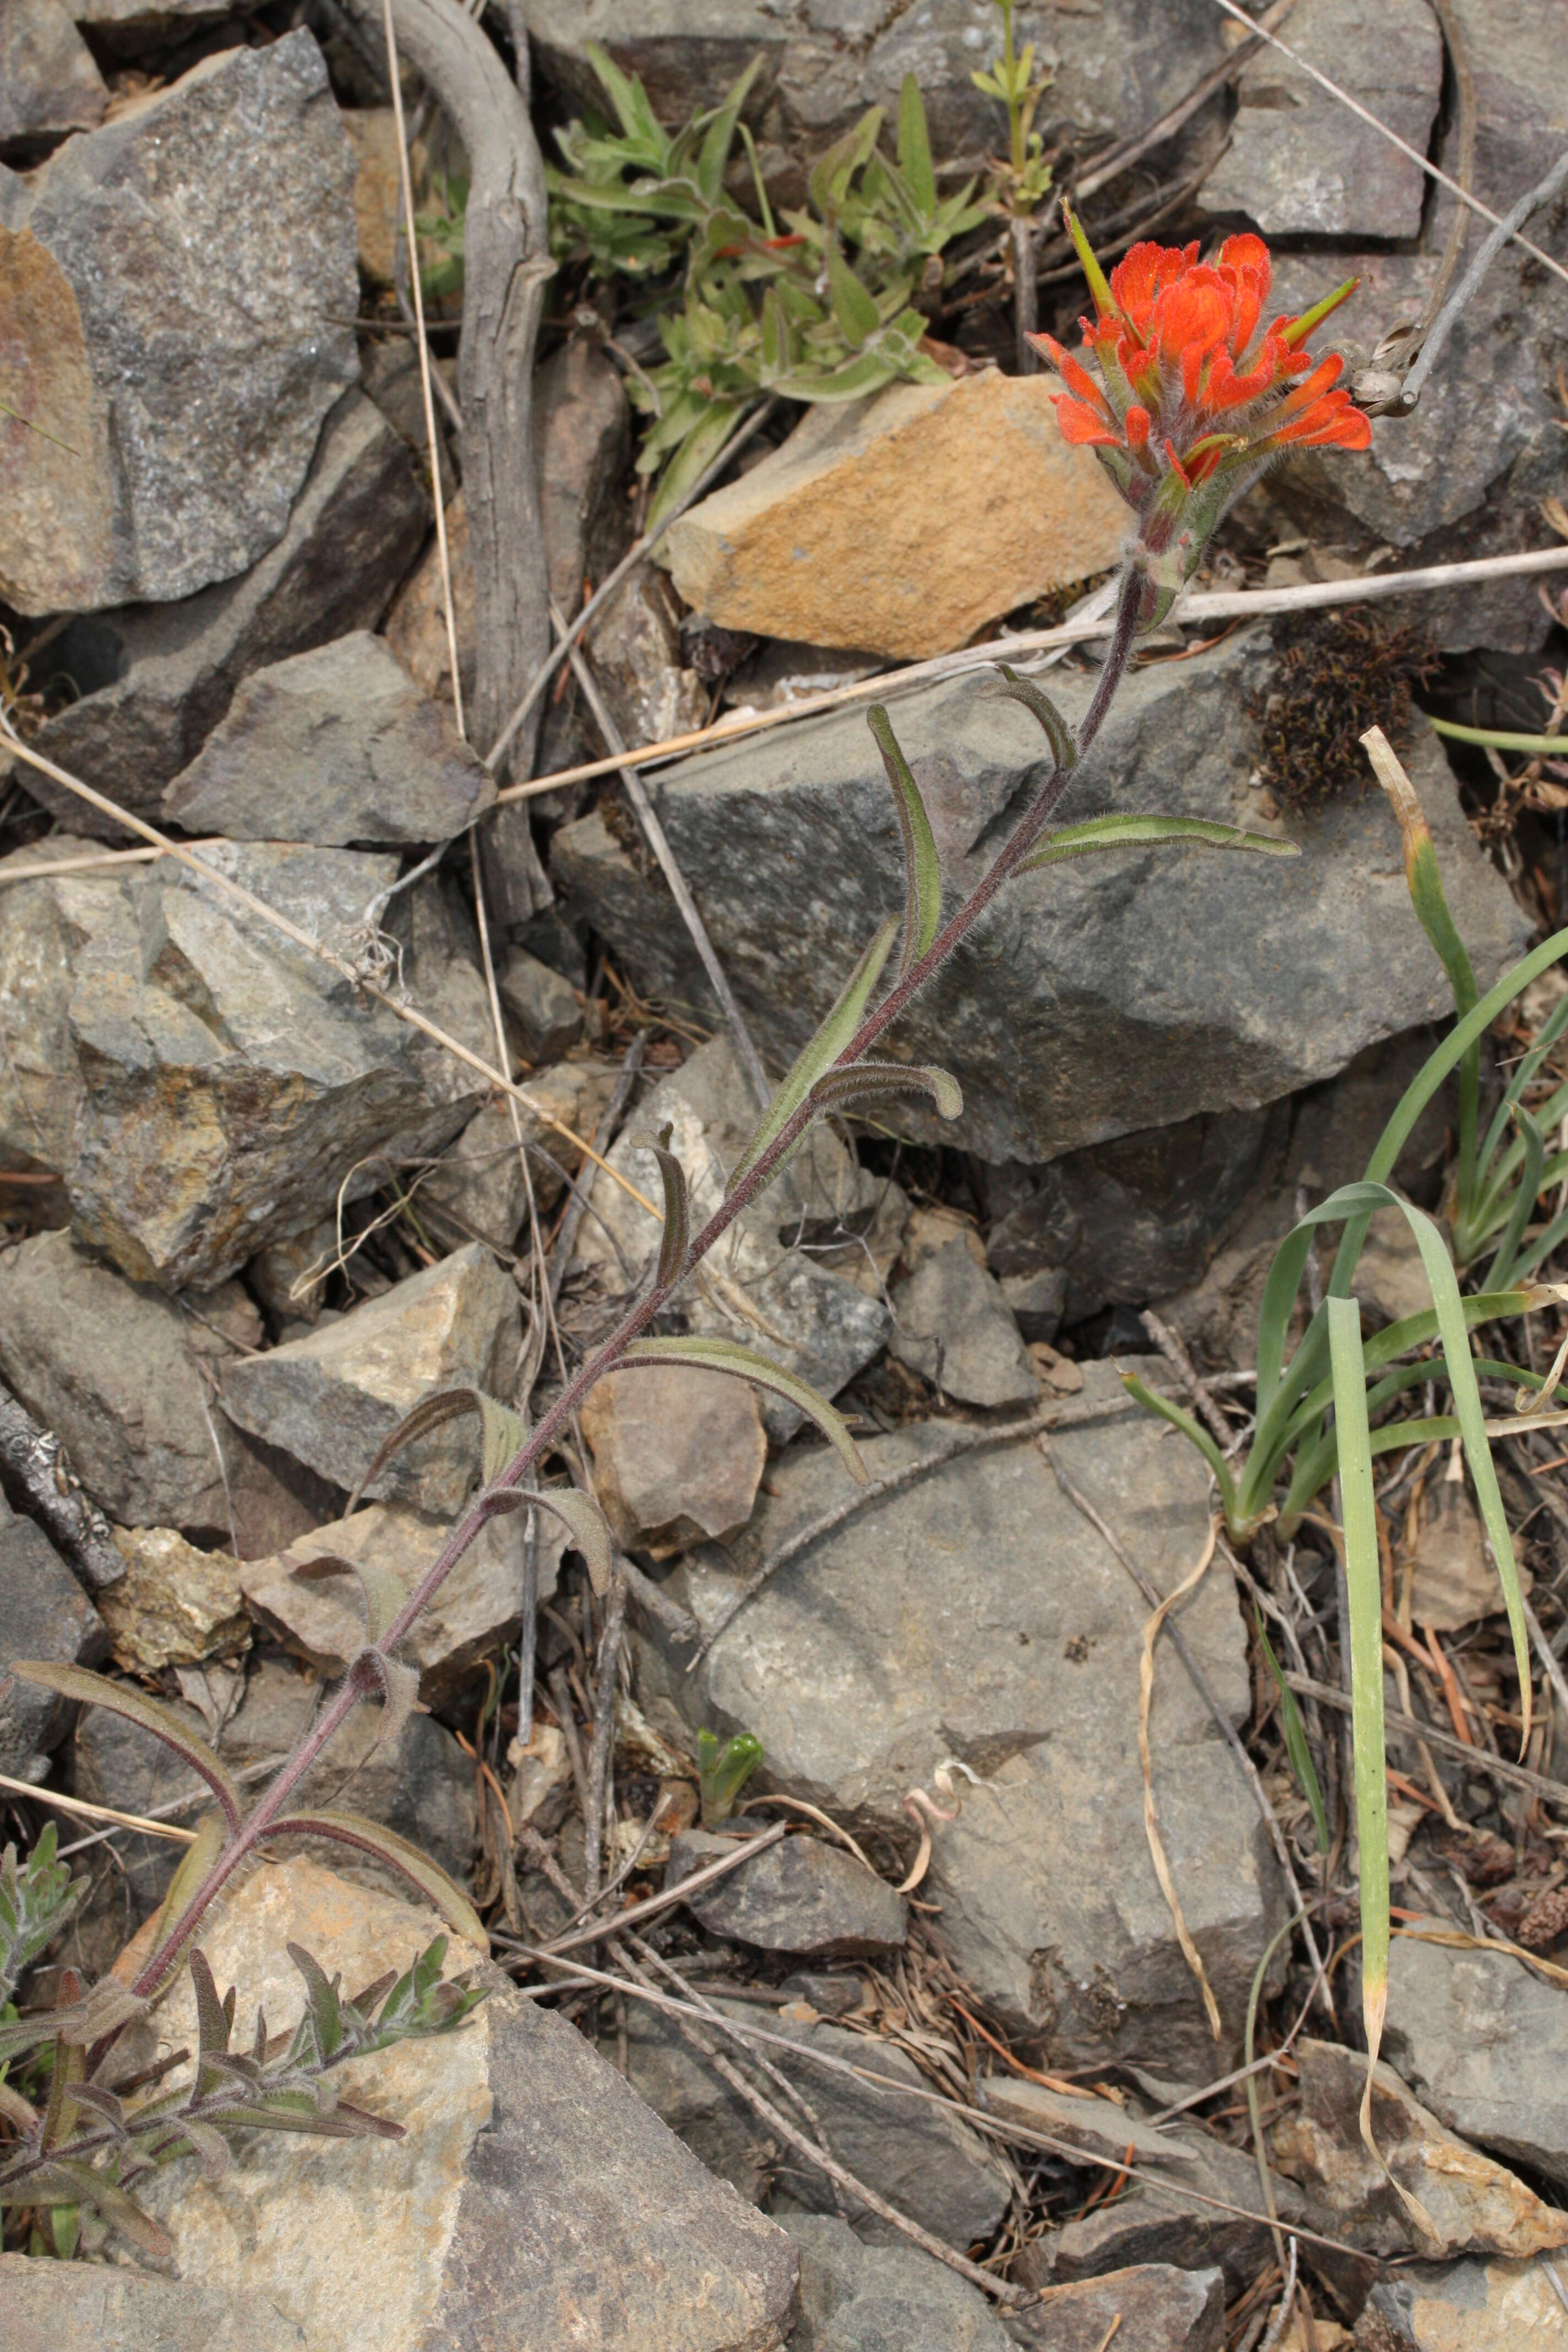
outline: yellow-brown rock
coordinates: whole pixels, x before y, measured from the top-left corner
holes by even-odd
[[[170,1665],[190,1664],[249,1646],[250,1628],[233,1559],[203,1551],[168,1528],[115,1528],[113,1538],[127,1565],[124,1578],[100,1596],[102,1614],[110,1630],[114,1662],[130,1672],[155,1673]]]
[[[990,370],[936,386],[899,384],[856,404],[814,407],[779,451],[677,520],[667,536],[667,560],[680,594],[703,616],[725,627],[823,646],[867,648],[897,657],[923,658],[964,646],[985,624],[1043,593],[1114,566],[1127,533],[1127,512],[1089,451],[1064,444],[1051,406],[1052,379],[1008,376]]]

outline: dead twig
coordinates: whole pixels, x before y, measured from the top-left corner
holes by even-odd
[[[606,1780],[616,1717],[616,1701],[626,1598],[625,1579],[613,1572],[599,1650],[593,1734],[588,1762],[588,1809],[584,1827],[584,1893],[589,1900],[597,1895],[601,1873]]]
[[[125,1562],[115,1545],[107,1518],[82,1488],[58,1436],[35,1421],[6,1386],[0,1382],[0,1466],[9,1475],[5,1482],[21,1494],[26,1507],[66,1556],[68,1561],[90,1596],[116,1584],[125,1575]]]

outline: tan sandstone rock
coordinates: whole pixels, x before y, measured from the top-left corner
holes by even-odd
[[[249,1646],[249,1631],[234,1559],[201,1550],[176,1531],[166,1528],[115,1528],[113,1538],[127,1565],[124,1578],[100,1596],[100,1612],[110,1630],[114,1660],[128,1671],[155,1673],[167,1666],[193,1664]]]
[[[724,626],[779,638],[921,658],[962,646],[986,623],[1047,591],[1113,566],[1126,537],[1126,511],[1089,452],[1065,445],[1051,408],[1052,380],[986,372],[936,386],[897,384],[860,404],[814,407],[779,451],[683,516],[668,533],[668,561],[680,595],[705,617]]]

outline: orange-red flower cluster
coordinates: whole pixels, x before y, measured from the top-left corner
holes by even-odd
[[[1084,353],[1100,380],[1048,334],[1032,337],[1068,387],[1055,404],[1065,439],[1092,447],[1140,519],[1139,556],[1161,587],[1163,608],[1194,568],[1221,513],[1282,449],[1301,446],[1370,446],[1370,423],[1337,384],[1343,362],[1336,353],[1314,361],[1304,347],[1313,331],[1356,287],[1353,278],[1300,317],[1261,322],[1273,276],[1268,247],[1255,234],[1231,236],[1210,263],[1200,262],[1197,243],[1177,249],[1142,242],[1106,278],[1071,213],[1067,215],[1096,301],[1096,319],[1083,320]]]

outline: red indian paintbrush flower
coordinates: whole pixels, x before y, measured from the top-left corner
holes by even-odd
[[[1230,236],[1211,263],[1200,262],[1198,244],[1173,249],[1145,242],[1133,247],[1107,280],[1077,220],[1063,207],[1096,304],[1095,320],[1083,320],[1084,349],[1100,381],[1048,334],[1029,338],[1054,365],[1068,389],[1055,403],[1062,433],[1070,443],[1090,446],[1140,520],[1131,562],[1148,582],[1138,623],[1145,629],[1162,619],[1197,564],[1220,516],[1282,450],[1303,446],[1370,446],[1370,421],[1336,385],[1343,362],[1336,353],[1314,361],[1304,347],[1314,329],[1356,289],[1353,278],[1301,316],[1261,323],[1273,274],[1268,247],[1255,234]]]

